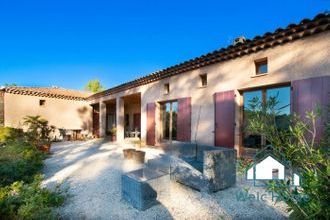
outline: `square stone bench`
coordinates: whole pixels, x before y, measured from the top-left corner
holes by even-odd
[[[173,142],[173,143],[168,152],[179,159],[172,160],[171,165],[171,178],[174,180],[183,184],[202,191],[206,190],[210,192],[215,192],[233,186],[236,182],[236,150],[231,148],[219,147],[204,145],[197,145],[193,143],[183,142]]]
[[[126,201],[130,203],[133,207],[141,211],[148,209],[154,205],[158,204],[157,197],[167,194],[169,189],[170,183],[170,179],[169,174],[158,170],[155,170],[148,168],[141,169],[126,173],[122,175],[122,198]]]

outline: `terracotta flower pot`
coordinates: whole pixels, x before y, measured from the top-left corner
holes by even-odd
[[[50,153],[50,149],[51,145],[49,144],[45,144],[41,145],[37,148],[43,152],[48,153]]]
[[[124,156],[124,158],[127,159],[132,159],[133,157],[133,155],[135,151],[135,149],[125,149],[123,150]]]
[[[111,135],[111,142],[115,142],[116,140],[116,135]]]
[[[143,151],[137,151],[133,152],[133,160],[139,163],[144,163],[145,159],[145,152]]]

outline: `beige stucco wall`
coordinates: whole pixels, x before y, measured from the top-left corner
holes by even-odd
[[[139,113],[141,112],[141,108],[140,104],[133,103],[135,104],[126,104],[124,105],[124,109],[125,115],[128,114],[129,116],[129,130],[131,131],[135,129],[134,126],[134,114]]]
[[[323,33],[278,46],[255,53],[231,60],[211,65],[175,76],[153,83],[128,90],[92,101],[91,103],[112,99],[139,92],[141,93],[141,135],[144,140],[146,136],[146,105],[150,102],[157,102],[165,100],[170,100],[185,97],[192,97],[192,123],[191,132],[192,141],[194,141],[196,132],[198,114],[200,108],[200,122],[196,137],[198,143],[214,145],[214,106],[213,95],[217,92],[231,90],[235,90],[237,95],[236,100],[237,105],[236,112],[236,137],[235,146],[238,150],[238,141],[240,125],[238,120],[239,106],[241,99],[239,91],[249,88],[282,83],[288,83],[294,80],[319,76],[330,75],[330,32],[328,31]],[[268,57],[268,74],[263,76],[255,77],[255,66],[254,61],[263,57]],[[199,75],[207,72],[208,82],[208,86],[204,88],[200,88],[200,79]],[[163,89],[164,83],[170,83],[170,94],[164,96]],[[156,111],[156,128],[160,128],[159,111]],[[156,129],[156,139],[159,139],[160,133]]]
[[[40,97],[36,96],[22,95],[15,94],[5,93],[5,126],[16,127],[23,127],[23,118],[28,115],[39,115],[43,118],[49,121],[49,124],[57,127],[55,128],[61,128],[73,130],[77,130],[81,129],[87,131],[91,129],[92,116],[91,115],[92,113],[91,108],[86,101],[77,101],[61,99]],[[46,100],[45,106],[39,106],[39,100]]]

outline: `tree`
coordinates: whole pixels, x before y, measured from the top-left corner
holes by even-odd
[[[51,133],[55,131],[55,127],[50,125],[46,119],[41,118],[41,116],[37,115],[35,116],[28,116],[24,117],[24,125],[27,126],[27,135],[29,142],[36,146],[37,146],[41,144],[47,144],[51,142]]]
[[[286,161],[290,161],[294,168],[299,172],[301,179],[301,186],[297,188],[291,188],[290,180],[286,181],[274,181],[269,184],[269,189],[277,194],[288,204],[291,219],[330,219],[330,213],[329,198],[330,166],[329,152],[330,122],[327,121],[325,127],[325,133],[321,141],[316,141],[316,119],[321,116],[322,111],[310,112],[306,112],[306,117],[294,115],[286,119],[289,123],[289,127],[285,129],[277,123],[279,114],[277,97],[271,97],[262,110],[258,107],[262,105],[261,101],[256,98],[249,103],[251,109],[250,116],[246,129],[251,132],[264,135],[276,154],[280,157],[284,155]]]
[[[4,86],[7,87],[14,87],[18,85],[15,83],[5,83]]]
[[[91,80],[86,84],[85,89],[87,91],[89,91],[95,93],[100,92],[104,90],[104,88],[98,79],[93,79],[95,80]]]

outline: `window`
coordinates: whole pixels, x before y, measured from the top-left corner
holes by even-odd
[[[201,86],[203,87],[207,86],[207,74],[204,74],[200,75]]]
[[[277,114],[275,120],[276,126],[280,129],[289,129],[289,121],[288,117],[290,117],[290,86],[285,87],[271,88],[245,92],[243,94],[243,123],[246,127],[249,119],[253,114],[252,109],[259,111],[264,111],[267,100],[268,101],[275,98],[278,101],[275,107]],[[243,146],[246,148],[262,148],[268,144],[267,140],[262,135],[249,133],[245,131],[243,134]],[[259,105],[252,105],[257,102]]]
[[[164,94],[169,94],[170,90],[170,86],[169,83],[165,83],[167,84],[164,84]]]
[[[272,179],[279,179],[279,169],[272,169]]]
[[[39,100],[39,106],[45,106],[46,102],[46,100]]]
[[[162,135],[163,139],[168,140],[176,140],[177,138],[177,119],[178,107],[178,103],[175,101],[171,101],[173,102],[168,102],[161,104],[161,108],[162,128]]]
[[[267,58],[262,58],[264,59],[256,60],[255,63],[256,71],[256,75],[264,74],[268,73],[268,67]]]

